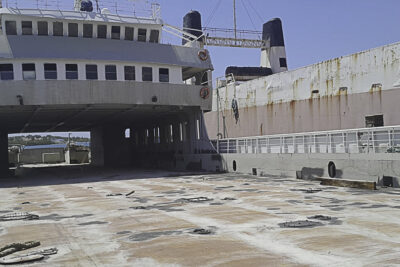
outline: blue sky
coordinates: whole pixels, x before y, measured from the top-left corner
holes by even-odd
[[[400,41],[400,0],[263,0],[236,0],[237,14],[237,29],[261,30],[263,23],[273,18],[278,17],[282,19],[289,70],[312,64],[325,60]],[[181,27],[183,17],[189,10],[198,10],[202,15],[203,26],[223,28],[233,28],[233,0],[159,0],[163,19],[166,23]],[[259,66],[260,49],[227,48],[209,47],[215,70],[214,77],[223,76],[226,66]],[[60,0],[65,6],[74,0]],[[108,5],[112,0],[99,0],[103,4]],[[136,0],[135,2],[138,7],[142,5],[144,1]],[[215,16],[211,16],[214,11]],[[38,0],[42,2],[46,0]]]
[[[238,29],[262,30],[262,24],[273,18],[278,17],[282,19],[289,69],[293,69],[325,60],[349,54],[383,45],[400,41],[400,0],[266,0],[236,0]],[[202,15],[203,25],[207,22],[209,17],[219,0],[160,0],[163,18],[167,23],[182,26],[182,17],[191,9],[199,11]],[[259,49],[223,48],[209,47],[215,69],[214,77],[223,75],[227,65],[246,66],[259,66]],[[221,0],[220,6],[208,27],[233,28],[233,0]],[[251,21],[247,14],[246,9],[250,15]]]

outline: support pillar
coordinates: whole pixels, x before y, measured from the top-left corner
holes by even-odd
[[[103,130],[100,126],[99,128],[93,129],[90,132],[90,136],[91,140],[90,144],[91,154],[91,164],[94,166],[100,166],[98,167],[104,166],[104,149],[103,138],[104,140],[103,134]]]
[[[0,131],[0,178],[9,176],[9,168],[8,149],[8,133],[3,131]]]

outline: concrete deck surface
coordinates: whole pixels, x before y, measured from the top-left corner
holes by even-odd
[[[23,177],[2,180],[0,188],[0,216],[12,212],[27,212],[39,215],[40,220],[0,222],[0,246],[15,242],[37,240],[43,244],[37,249],[55,247],[59,249],[58,254],[31,265],[41,266],[391,266],[400,265],[400,191],[392,189],[383,189],[372,191],[321,186],[316,182],[270,177],[259,177],[237,174],[200,174],[180,176],[176,173],[155,171],[105,170],[96,169],[86,170],[75,167],[61,172],[55,168],[32,171]],[[333,217],[331,221],[320,221],[322,225],[310,228],[280,228],[279,223],[296,220],[304,220],[313,215],[325,215]],[[212,233],[204,235],[193,233],[195,228],[205,228]],[[190,198],[205,197],[203,202],[191,202]],[[323,190],[307,194],[309,188]],[[124,196],[133,190],[133,195]]]

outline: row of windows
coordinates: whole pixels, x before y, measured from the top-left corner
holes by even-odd
[[[23,80],[36,80],[36,67],[34,63],[23,63],[22,68]],[[14,80],[14,71],[13,64],[0,64],[0,80]],[[53,80],[57,79],[57,65],[54,63],[46,63],[43,65],[44,71],[44,78],[47,80]],[[78,64],[65,64],[65,71],[66,79],[73,80],[78,78]],[[88,80],[98,80],[98,66],[94,64],[85,64],[86,78]],[[116,65],[105,65],[105,80],[117,80],[117,69]],[[135,71],[135,66],[124,66],[124,80],[136,80]],[[142,81],[153,81],[153,71],[152,67],[142,67]],[[169,68],[159,68],[159,82],[169,82]]]
[[[47,21],[37,21],[37,34],[40,36],[45,36],[49,35],[49,27]],[[16,21],[5,21],[6,35],[17,35],[17,26]],[[52,22],[53,28],[53,36],[64,36],[64,22]],[[22,35],[32,35],[33,33],[32,21],[22,21],[21,24],[22,29],[21,30]],[[93,24],[83,24],[83,29],[82,36],[85,38],[94,38]],[[78,37],[78,23],[67,23],[68,35],[70,37]],[[107,32],[108,28],[107,25],[97,25],[97,38],[107,38]],[[111,26],[111,39],[121,39],[121,26]],[[134,28],[126,26],[124,29],[124,40],[134,40]],[[148,29],[139,28],[138,31],[137,41],[146,42],[148,33]],[[149,42],[158,43],[159,37],[159,30],[150,30]]]

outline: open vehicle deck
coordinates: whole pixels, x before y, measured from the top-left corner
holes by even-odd
[[[16,242],[41,241],[41,249],[52,247],[58,248],[58,253],[35,263],[35,265],[70,266],[255,266],[392,266],[400,263],[400,190],[384,188],[376,191],[320,186],[317,182],[273,177],[260,177],[237,174],[188,174],[157,171],[105,170],[73,166],[63,172],[61,167],[30,170],[26,176],[1,181],[0,216],[14,212],[27,212],[41,216],[36,220],[0,221],[0,246]],[[317,222],[313,227],[287,228],[282,223],[299,220]],[[316,215],[330,216],[330,220],[306,219]]]

